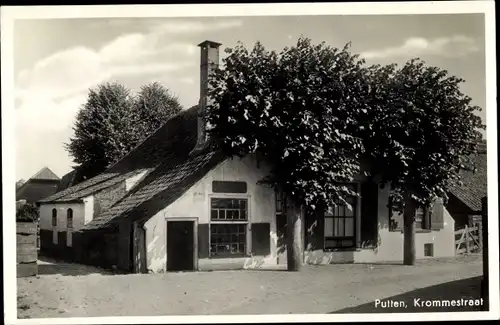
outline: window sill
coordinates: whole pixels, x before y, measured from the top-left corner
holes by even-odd
[[[235,254],[231,255],[224,255],[210,256],[207,258],[216,260],[219,259],[226,259],[239,258],[243,258],[250,257],[249,255],[243,254]]]
[[[415,233],[429,233],[433,231],[438,231],[441,229],[415,229]],[[389,232],[398,232],[402,233],[405,232],[401,229],[395,229],[393,230],[389,230]]]
[[[323,252],[327,253],[338,252],[349,252],[360,251],[363,249],[354,247],[350,247],[348,248],[335,248],[323,249]]]

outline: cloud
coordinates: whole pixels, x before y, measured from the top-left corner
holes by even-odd
[[[222,30],[240,27],[244,24],[240,19],[228,19],[230,20],[225,20],[209,22],[193,21],[182,21],[182,20],[163,23],[158,23],[154,25],[151,29],[152,32],[158,34],[173,34],[198,33],[208,31],[213,31]]]
[[[203,33],[242,26],[242,21],[234,19],[194,21],[180,20],[165,21],[161,19],[149,22],[149,26],[141,25],[142,32],[134,32],[124,33],[96,49],[90,46],[78,46],[61,50],[38,61],[31,68],[20,72],[15,80],[16,132],[17,151],[16,158],[19,163],[20,177],[29,177],[31,173],[43,167],[38,165],[42,163],[62,173],[70,169],[71,161],[62,144],[68,141],[71,134],[74,119],[80,107],[86,100],[88,89],[108,80],[143,80],[166,80],[172,91],[190,99],[192,87],[196,81],[185,71],[191,70],[197,63],[198,50],[197,45],[177,40],[176,35],[184,37],[190,33]],[[107,21],[108,26],[125,29],[135,26],[136,20],[120,20],[117,24]],[[51,155],[45,155],[38,149],[51,147]]]
[[[480,51],[474,39],[460,35],[444,38],[438,38],[431,40],[424,38],[417,37],[409,38],[401,45],[396,47],[391,47],[383,49],[361,53],[362,56],[368,59],[381,58],[406,57],[413,57],[423,55],[431,55],[449,57],[457,57]]]

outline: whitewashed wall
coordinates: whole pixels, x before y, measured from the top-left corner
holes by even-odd
[[[179,218],[197,218],[199,223],[209,223],[210,198],[214,196],[220,197],[224,195],[212,193],[212,181],[242,181],[247,182],[247,194],[227,194],[228,197],[236,197],[249,198],[249,223],[264,222],[270,222],[271,250],[271,255],[266,257],[265,263],[276,263],[276,240],[275,207],[274,190],[256,183],[268,174],[265,168],[257,168],[257,161],[252,157],[247,157],[243,159],[235,158],[224,161],[211,171],[172,204],[160,211],[145,223],[146,234],[147,262],[148,270],[154,272],[161,272],[166,270],[166,218],[170,217]],[[199,259],[198,264],[199,269],[216,269],[220,265],[236,264],[237,268],[246,262],[247,258],[231,258],[219,259]],[[251,234],[249,231],[247,243],[251,240]]]
[[[87,223],[91,220],[93,211],[93,197],[87,197],[80,203],[45,203],[40,205],[40,229],[53,230],[52,223],[52,211],[55,207],[57,211],[57,225],[56,229],[59,231],[64,231],[67,227],[67,211],[70,207],[73,211],[73,230],[76,231],[83,227]]]

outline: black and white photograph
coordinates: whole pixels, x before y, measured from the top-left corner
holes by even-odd
[[[496,70],[494,1],[421,2],[377,3],[217,4],[110,6],[7,7],[1,8],[4,303],[5,324],[78,324],[196,322],[303,321],[499,319],[498,204]]]

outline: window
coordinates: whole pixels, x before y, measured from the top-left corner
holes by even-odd
[[[70,207],[67,211],[67,227],[68,229],[72,229],[73,227],[73,211]]]
[[[415,218],[415,228],[418,229],[426,229],[430,230],[431,228],[430,218],[431,216],[430,211],[426,208],[419,207],[416,211]]]
[[[328,209],[325,213],[324,226],[324,249],[349,248],[356,246],[355,233],[356,235],[355,226],[355,218],[357,210],[357,202],[358,198],[355,196],[347,196],[346,200],[351,206],[351,208],[337,201],[337,205]],[[357,184],[349,184],[348,187],[353,191],[357,192]]]
[[[283,192],[278,190],[275,190],[275,206],[276,214],[279,214],[283,213],[283,207],[286,200],[285,196]]]
[[[248,199],[222,198],[211,198],[210,251],[210,256],[215,257],[226,257],[241,256],[245,255],[246,251],[247,226],[248,220]]]
[[[57,211],[54,207],[54,209],[52,209],[52,225],[53,227],[57,227]]]
[[[415,230],[431,230],[431,212],[427,208],[423,207],[418,207],[415,212]],[[390,223],[390,231],[402,231],[403,229],[404,221],[403,214],[397,213],[393,213],[392,209],[389,207]]]

